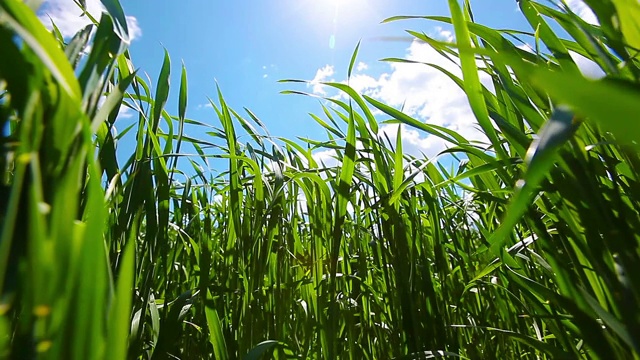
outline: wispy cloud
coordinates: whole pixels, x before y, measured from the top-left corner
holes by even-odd
[[[591,78],[595,79],[603,77],[605,74],[598,64],[591,60],[573,51],[569,51],[569,54],[580,70],[585,77]],[[535,53],[533,48],[530,44],[526,43],[516,47],[531,53]]]
[[[526,51],[530,53],[534,53],[534,50],[532,46],[528,43],[525,43],[518,46],[516,47],[522,50]]]
[[[424,122],[445,127],[455,131],[470,141],[483,141],[487,139],[478,128],[477,122],[470,108],[466,95],[447,75],[425,64],[389,63],[390,70],[376,76],[363,73],[352,75],[348,83],[355,91],[379,100],[388,105],[401,109],[409,115]],[[449,146],[445,141],[403,125],[401,129],[404,151],[417,156],[424,154],[431,158]],[[426,43],[415,41],[410,44],[404,57],[409,60],[437,65],[461,77],[460,65],[445,58]],[[398,125],[382,125],[379,130],[395,142],[397,135]],[[333,75],[333,68],[327,65],[317,71],[315,80]],[[488,75],[481,73],[481,81],[489,90],[493,89],[491,80]],[[446,30],[438,29],[438,36],[451,41],[452,34]],[[314,93],[324,96],[326,89],[314,86]],[[335,97],[346,98],[344,94],[339,94]],[[323,154],[322,158],[326,158],[328,154]]]
[[[327,167],[333,167],[338,165],[338,161],[336,157],[337,156],[336,151],[332,149],[327,149],[329,150],[325,150],[314,152],[312,155],[315,161],[321,166],[323,165]]]
[[[201,104],[197,105],[196,109],[198,110],[210,108],[213,108],[213,105],[210,103],[204,103],[206,104]]]
[[[593,79],[597,79],[601,78],[607,74],[603,71],[597,63],[577,53],[570,51],[569,53],[573,60],[576,64],[582,73],[585,77]]]
[[[121,106],[118,114],[118,118],[128,119],[133,118],[136,113],[134,110],[126,106]]]
[[[596,16],[590,8],[581,0],[567,0],[566,3],[569,8],[587,22],[593,24],[599,24],[598,20]]]
[[[581,72],[584,76],[588,78],[597,79],[605,76],[605,72],[601,69],[599,65],[593,61],[573,51],[569,51],[569,54],[578,67]],[[530,44],[526,43],[516,47],[532,53],[535,51]]]
[[[71,0],[45,0],[39,12],[39,18],[48,28],[52,28],[52,20],[60,30],[63,36],[67,37],[71,37],[81,29],[91,22],[86,16],[81,16],[82,12],[78,6]],[[127,16],[126,18],[131,40],[141,36],[142,32],[140,27],[136,18],[132,16]],[[105,9],[100,0],[87,0],[86,5],[87,11],[95,17],[99,19],[100,15]]]
[[[325,65],[325,66],[317,70],[316,74],[314,78],[310,83],[309,86],[312,86],[312,90],[314,94],[325,96],[326,94],[326,86],[320,83],[323,82],[330,81],[334,81],[329,78],[334,75],[334,67],[331,65]]]

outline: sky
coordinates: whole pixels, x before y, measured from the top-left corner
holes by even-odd
[[[394,57],[438,64],[455,73],[460,73],[457,65],[441,57],[426,44],[413,41],[405,30],[419,31],[443,40],[453,40],[451,29],[443,24],[425,20],[400,21],[382,24],[383,19],[398,15],[449,15],[447,0],[254,0],[232,1],[190,0],[179,1],[121,0],[127,19],[132,40],[130,46],[134,65],[146,73],[154,84],[158,76],[165,48],[172,58],[171,93],[167,111],[177,114],[177,99],[181,62],[186,65],[189,81],[188,117],[218,125],[214,111],[208,103],[207,97],[216,99],[216,82],[230,106],[237,110],[248,108],[258,116],[272,135],[289,138],[304,137],[321,140],[327,139],[324,131],[308,114],[322,115],[321,100],[303,96],[280,94],[284,90],[300,90],[324,97],[347,99],[337,92],[319,83],[323,81],[346,82],[349,61],[357,43],[361,41],[355,68],[349,83],[354,89],[404,111],[419,120],[451,128],[471,140],[483,141],[463,92],[443,74],[424,65],[383,62],[379,59]],[[477,0],[471,2],[476,22],[495,28],[530,30],[514,0]],[[87,23],[72,0],[45,0],[39,12],[40,19],[47,25],[53,20],[65,36],[70,36]],[[405,152],[432,157],[446,148],[447,144],[433,137],[403,126],[402,135]],[[580,0],[568,0],[570,7],[588,21],[595,22],[593,15]],[[579,65],[587,75],[597,76],[599,71],[585,60],[578,59]],[[88,11],[97,16],[102,8],[99,0],[87,0]],[[379,129],[394,140],[398,129],[393,125],[384,125]],[[300,79],[312,81],[309,85],[278,83],[279,79]],[[315,157],[330,163],[331,151],[317,151]],[[490,87],[489,79],[481,78],[484,84]],[[125,112],[120,117],[125,118],[133,116]],[[197,137],[207,136],[202,134],[188,134]]]

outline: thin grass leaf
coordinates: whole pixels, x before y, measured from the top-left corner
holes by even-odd
[[[72,98],[77,99],[80,97],[80,89],[72,68],[66,60],[66,56],[58,46],[56,41],[48,31],[43,26],[40,21],[30,9],[26,5],[19,1],[15,0],[8,0],[2,2],[0,6],[3,10],[0,14],[0,25],[13,31],[24,40],[27,45],[36,53],[43,64],[51,73]]]
[[[461,47],[459,57],[461,64],[464,82],[465,93],[467,94],[472,110],[478,122],[491,142],[495,151],[500,159],[504,159],[506,155],[499,140],[496,132],[490,121],[488,112],[484,98],[481,84],[479,78],[479,74],[474,54],[463,49],[471,48],[472,45],[470,40],[471,36],[466,22],[463,17],[460,7],[457,0],[449,0],[449,6],[456,35],[457,44]]]
[[[216,360],[224,360],[229,358],[222,327],[216,310],[206,307],[205,310],[208,328],[209,336],[209,342],[213,345],[213,349]],[[207,300],[212,299],[211,293],[207,292]]]
[[[351,78],[352,71],[356,60],[360,45],[360,41],[359,40],[352,54],[348,69],[347,75],[347,79]]]

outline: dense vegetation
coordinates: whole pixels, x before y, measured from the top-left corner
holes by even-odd
[[[220,93],[213,103],[220,125],[187,118],[187,74],[183,67],[177,94],[178,109],[167,109],[171,60],[167,53],[155,85],[138,75],[127,49],[127,25],[118,0],[102,0],[108,11],[70,40],[46,29],[35,15],[33,2],[2,0],[0,4],[0,191],[0,359],[144,359],[323,358],[327,359],[510,358],[640,358],[640,198],[638,142],[640,135],[640,6],[636,0],[585,0],[598,17],[599,26],[585,22],[565,6],[521,0],[517,3],[531,26],[531,33],[491,29],[474,22],[470,4],[450,0],[451,18],[424,16],[425,22],[453,24],[457,43],[442,42],[419,31],[409,33],[460,64],[463,78],[447,73],[465,92],[488,143],[471,142],[452,130],[424,123],[339,83],[326,83],[348,95],[349,101],[329,100],[314,119],[328,131],[325,141],[270,138],[256,114],[231,110]],[[447,141],[454,166],[403,153],[400,131],[395,145],[377,130],[381,121],[411,127]],[[569,52],[592,59],[607,75],[598,81],[584,78]],[[315,162],[313,152],[334,149],[339,165],[330,167]],[[117,117],[124,106],[136,110],[138,122],[126,129]],[[118,139],[135,132],[135,151],[123,156]],[[218,175],[205,171],[199,164],[214,159],[225,164]],[[489,74],[494,88],[489,90],[478,80],[481,73]],[[206,137],[187,137],[185,127],[195,129]],[[525,42],[534,45],[532,53],[517,46]]]

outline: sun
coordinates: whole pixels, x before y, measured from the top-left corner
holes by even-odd
[[[371,6],[373,1],[369,0],[306,0],[308,5],[308,11],[313,23],[320,28],[321,31],[329,34],[329,47],[333,49],[335,46],[337,38],[346,35],[355,31],[357,27],[365,21],[373,22],[377,20],[372,16]]]

